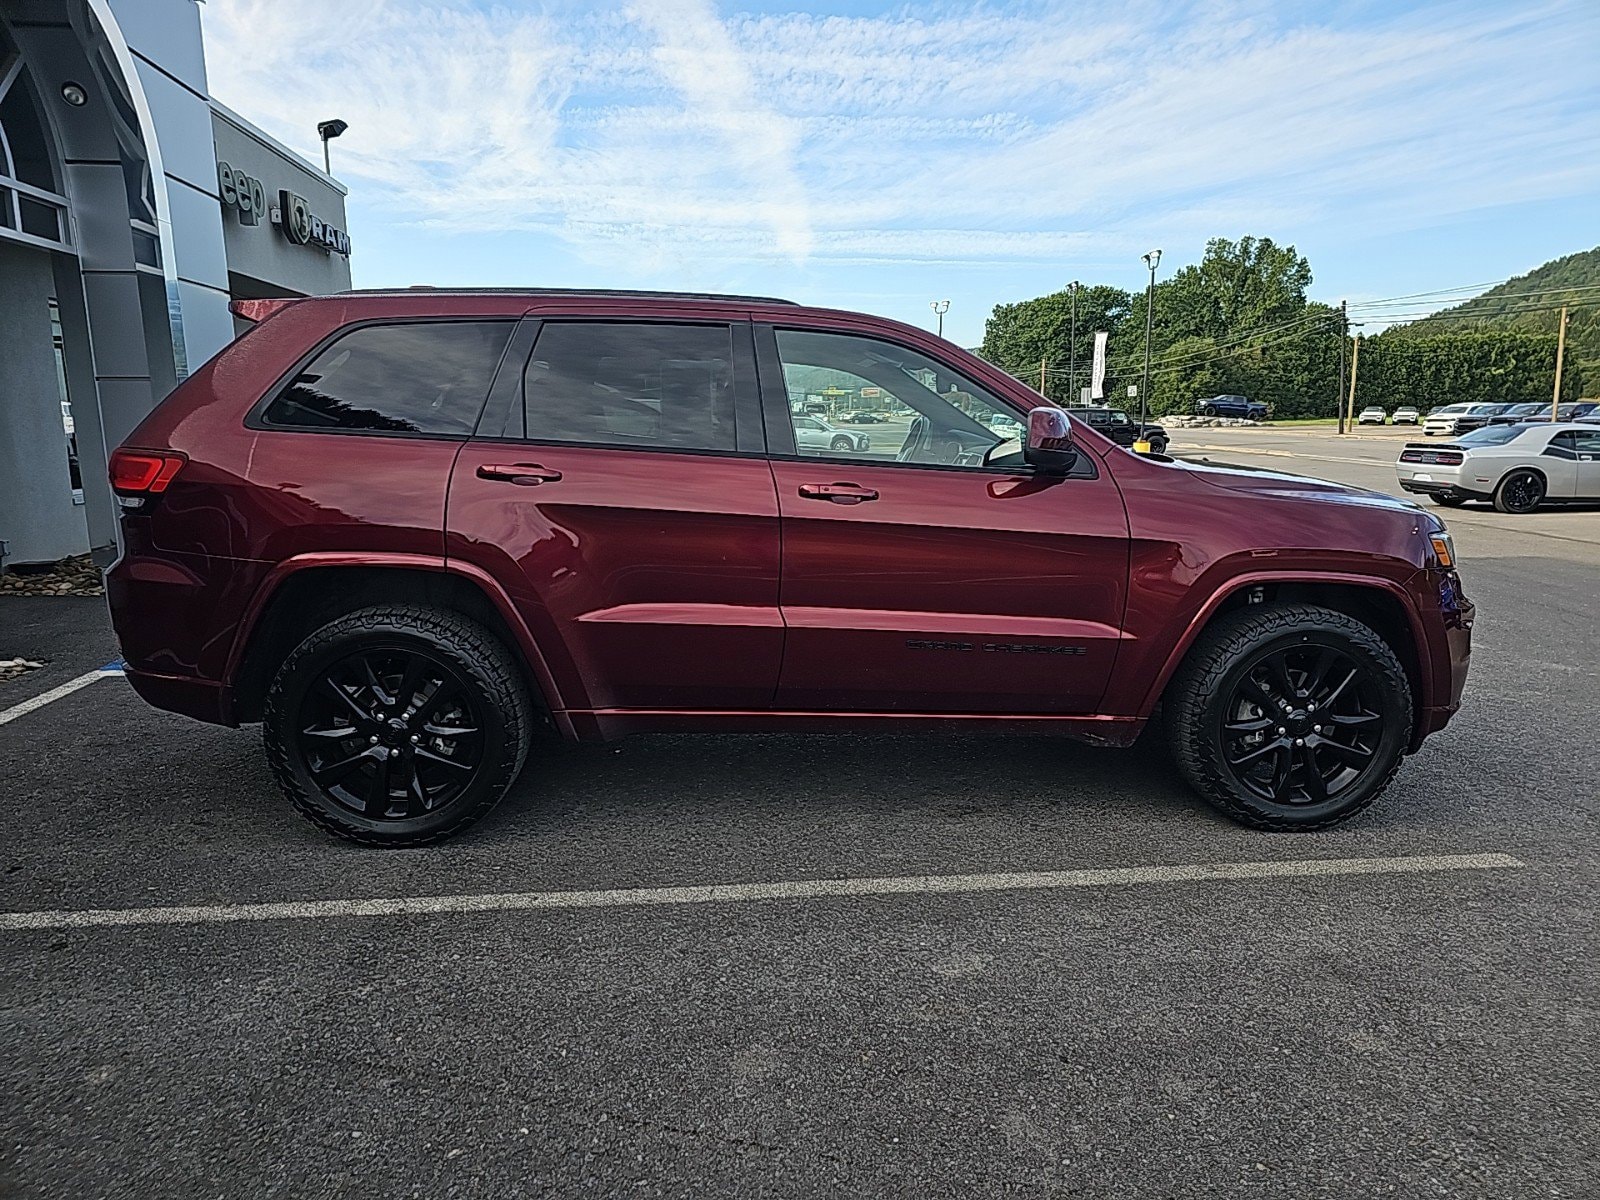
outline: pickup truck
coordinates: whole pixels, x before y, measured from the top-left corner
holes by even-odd
[[[1200,415],[1244,418],[1254,420],[1263,420],[1267,418],[1271,408],[1264,402],[1254,402],[1241,395],[1218,395],[1213,397],[1194,401],[1195,412]]]

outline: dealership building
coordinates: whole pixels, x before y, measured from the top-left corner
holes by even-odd
[[[351,286],[344,186],[210,97],[197,0],[0,0],[0,553],[0,566],[51,562],[116,543],[115,503],[104,478],[107,455],[163,396],[236,334],[230,300],[332,293]]]

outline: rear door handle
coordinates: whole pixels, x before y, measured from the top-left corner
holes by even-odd
[[[846,482],[838,482],[829,484],[804,484],[799,486],[798,493],[803,498],[829,501],[833,503],[851,505],[879,499],[879,494],[877,490]]]
[[[490,480],[507,482],[522,486],[531,486],[543,483],[560,481],[563,477],[561,472],[531,463],[517,463],[513,464],[485,464],[478,467],[476,473],[479,478]]]

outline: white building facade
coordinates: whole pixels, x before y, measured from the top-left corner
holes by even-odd
[[[0,0],[0,547],[7,565],[49,562],[116,543],[115,505],[105,481],[106,456],[169,390],[234,337],[231,299],[327,293],[350,287],[343,186],[212,99],[208,86],[197,0]]]

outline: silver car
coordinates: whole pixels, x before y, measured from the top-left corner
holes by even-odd
[[[1442,444],[1407,443],[1397,461],[1398,482],[1404,491],[1427,495],[1441,505],[1456,506],[1470,499],[1489,500],[1502,513],[1529,513],[1545,502],[1600,500],[1600,426],[1570,422],[1487,426]]]
[[[1394,412],[1391,419],[1393,425],[1405,424],[1418,425],[1421,420],[1419,410],[1413,406],[1407,405],[1397,408]]]
[[[792,421],[797,447],[802,451],[865,452],[871,447],[870,435],[840,428],[815,415],[794,415]]]
[[[1358,425],[1370,423],[1380,425],[1385,424],[1387,417],[1385,410],[1380,406],[1368,406],[1361,411],[1357,419]]]

